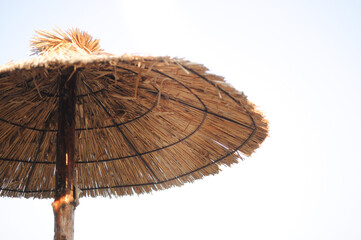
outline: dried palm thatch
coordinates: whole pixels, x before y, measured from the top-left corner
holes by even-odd
[[[30,60],[11,64],[0,67],[0,196],[19,197],[53,198],[55,185],[56,147],[58,124],[59,77],[66,71],[70,71],[72,76],[76,76],[75,153],[75,180],[77,185],[83,192],[83,196],[119,196],[146,193],[184,184],[220,172],[219,166],[236,164],[241,154],[248,156],[263,142],[268,132],[268,125],[263,116],[245,96],[226,83],[222,77],[209,74],[204,66],[181,59],[165,57],[145,57],[129,55],[120,56],[102,53],[97,40],[77,29],[64,32],[59,30],[54,33],[46,32],[38,32],[39,36],[33,39],[33,52],[40,55]]]

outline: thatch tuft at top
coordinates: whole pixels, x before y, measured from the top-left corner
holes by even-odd
[[[55,29],[54,32],[37,30],[36,32],[38,35],[34,37],[31,41],[32,53],[39,55],[67,55],[96,53],[104,51],[100,47],[98,39],[94,39],[91,35],[83,31],[81,31],[77,28],[73,28],[65,31],[59,29]]]

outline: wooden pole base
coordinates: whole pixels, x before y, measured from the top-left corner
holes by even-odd
[[[73,203],[74,199],[70,199],[71,202],[68,202],[68,200],[64,198],[53,202],[52,207],[53,205],[54,215],[54,240],[73,240],[74,238],[74,213],[75,207]]]

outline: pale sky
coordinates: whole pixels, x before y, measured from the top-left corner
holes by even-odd
[[[0,64],[29,58],[29,41],[36,29],[45,29],[79,27],[101,40],[100,44],[105,51],[117,54],[127,53],[178,57],[204,64],[211,72],[222,76],[239,91],[243,91],[264,113],[270,124],[270,136],[252,157],[218,174],[181,187],[146,195],[108,199],[101,198],[89,199],[83,197],[75,213],[75,239],[105,239],[109,240],[130,239],[182,240],[186,239],[265,240],[357,240],[361,239],[361,126],[361,1],[320,1],[230,0],[214,1],[210,0],[94,1],[39,1],[1,0],[0,31]],[[44,240],[53,238],[53,214],[50,200],[0,198],[0,240]]]

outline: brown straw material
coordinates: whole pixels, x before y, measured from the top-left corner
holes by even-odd
[[[75,153],[76,181],[84,196],[119,196],[145,193],[181,185],[220,172],[219,166],[237,163],[240,155],[250,156],[268,135],[268,124],[263,116],[245,96],[226,83],[222,77],[209,74],[204,66],[180,59],[165,57],[145,57],[129,55],[118,56],[102,53],[97,40],[85,33],[76,29],[66,32],[58,31],[54,33],[42,32],[33,41],[33,52],[42,55],[30,60],[11,64],[0,67],[0,196],[19,197],[54,198],[57,124],[58,84],[62,72],[71,69],[76,76],[77,93],[76,104],[76,132]]]

